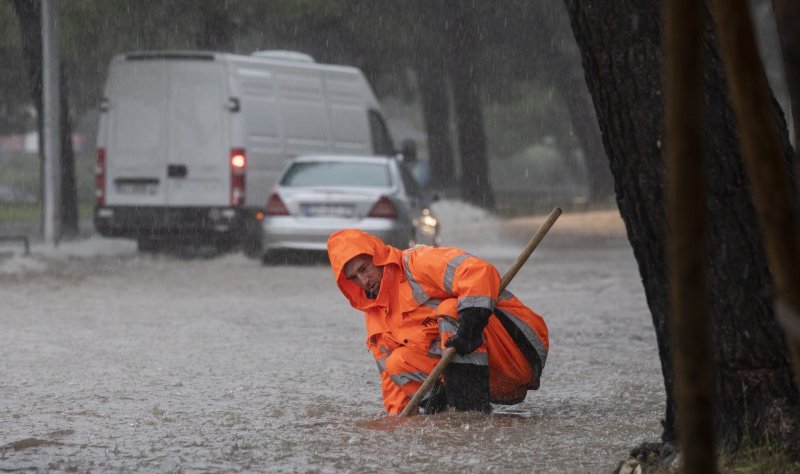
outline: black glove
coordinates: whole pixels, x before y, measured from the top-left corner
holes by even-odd
[[[474,307],[468,307],[459,311],[459,326],[455,335],[449,338],[445,343],[445,347],[453,347],[459,355],[466,355],[476,350],[483,342],[483,337],[482,333],[487,324],[492,313],[489,309]]]

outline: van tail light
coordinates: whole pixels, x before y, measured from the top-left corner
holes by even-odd
[[[384,218],[394,219],[398,217],[397,209],[393,202],[386,196],[382,196],[373,206],[369,212],[367,217],[371,217]]]
[[[231,177],[230,198],[230,204],[235,207],[242,206],[245,200],[246,168],[247,161],[245,151],[242,149],[235,148],[231,149],[230,160]]]
[[[97,148],[96,153],[95,183],[96,206],[105,206],[105,188],[106,166],[106,153],[105,148]]]
[[[268,201],[266,209],[266,217],[277,216],[286,216],[290,215],[289,211],[277,193],[272,193]]]

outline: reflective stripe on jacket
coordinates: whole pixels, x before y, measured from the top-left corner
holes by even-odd
[[[442,344],[456,329],[459,308],[480,307],[496,312],[485,332],[486,344],[473,353],[462,357],[461,363],[487,363],[486,350],[490,367],[490,391],[501,398],[524,396],[525,390],[537,387],[549,348],[547,329],[543,319],[506,291],[498,301],[500,277],[494,266],[457,248],[420,246],[402,251],[384,244],[377,238],[360,230],[348,229],[332,234],[328,241],[328,252],[337,285],[353,307],[364,312],[367,334],[367,346],[372,352],[380,368],[385,369],[387,358],[400,346],[431,359],[404,364],[402,371],[391,375],[382,369],[384,400],[389,413],[399,412],[406,403],[386,399],[390,391],[393,398],[401,396],[391,385],[402,386],[402,397],[410,398],[420,383],[418,370],[428,374],[443,350]],[[384,267],[380,289],[376,299],[368,298],[364,290],[345,276],[343,270],[348,261],[361,254],[372,255],[374,265]]]

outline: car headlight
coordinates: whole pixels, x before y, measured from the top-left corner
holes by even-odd
[[[437,219],[430,215],[423,215],[421,220],[423,225],[434,228],[437,224]]]

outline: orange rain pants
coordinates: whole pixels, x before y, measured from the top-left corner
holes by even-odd
[[[458,317],[455,297],[443,301],[436,310],[436,317],[439,322],[440,334],[438,341],[438,351],[433,348],[428,354],[394,342],[387,338],[379,337],[375,340],[378,350],[376,360],[382,376],[382,389],[385,407],[390,414],[399,414],[410,400],[439,361],[442,353],[446,348],[441,341],[445,341],[455,333]],[[539,376],[535,374],[528,359],[497,316],[493,315],[483,333],[485,342],[476,351],[465,356],[456,355],[452,363],[488,364],[489,370],[490,399],[492,403],[507,404],[519,403],[525,398],[527,390],[539,388]],[[498,301],[495,312],[526,321],[541,321],[540,317],[527,308],[516,298],[505,292],[506,299]]]

